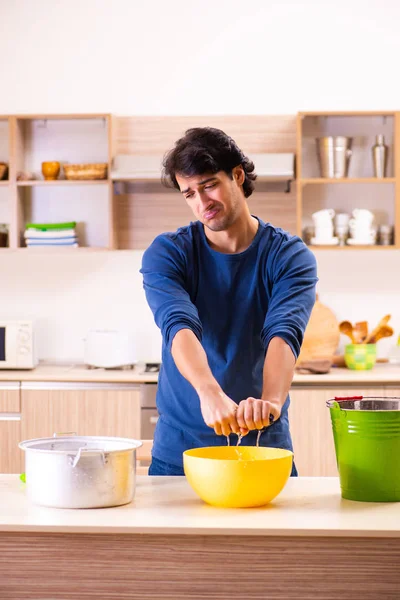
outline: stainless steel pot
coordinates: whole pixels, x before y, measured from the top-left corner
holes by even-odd
[[[25,466],[27,493],[33,503],[49,507],[64,508],[97,508],[123,505],[132,501],[135,491],[136,469],[136,450],[143,444],[138,440],[113,437],[81,436],[65,434],[61,435],[54,434],[54,438],[43,438],[24,441],[18,445],[25,453]]]

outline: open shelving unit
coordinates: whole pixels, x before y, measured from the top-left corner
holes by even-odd
[[[355,208],[368,208],[374,212],[377,224],[390,224],[394,226],[394,244],[390,246],[310,246],[314,249],[347,250],[400,248],[400,112],[376,112],[305,112],[290,116],[278,115],[208,117],[119,117],[106,114],[20,115],[0,116],[0,161],[9,163],[9,180],[0,182],[0,222],[9,224],[9,248],[0,250],[31,252],[89,252],[107,249],[145,249],[159,233],[173,230],[190,222],[194,217],[179,193],[162,187],[159,177],[162,156],[187,129],[194,126],[216,126],[230,134],[246,154],[261,157],[269,154],[296,155],[296,178],[288,194],[276,176],[273,182],[261,175],[256,182],[255,192],[249,199],[250,211],[265,220],[301,236],[305,227],[311,224],[311,213],[324,207],[350,213]],[[346,135],[354,138],[349,176],[341,179],[322,178],[319,172],[315,138],[323,135]],[[80,248],[45,247],[25,249],[23,235],[26,222],[76,221]],[[41,173],[41,162],[54,160],[63,163],[107,162],[109,178],[102,180],[65,180],[61,169],[60,179],[46,182]],[[389,162],[387,176],[383,179],[374,177],[371,150],[376,134],[383,134],[389,147]],[[125,178],[116,172],[115,158],[119,155],[134,156],[143,168]],[[17,176],[20,171],[34,173],[34,180],[19,180]]]
[[[337,212],[351,213],[355,208],[366,208],[374,212],[375,218],[374,226],[385,224],[393,226],[394,236],[393,244],[388,246],[379,245],[333,246],[312,245],[312,249],[348,250],[371,249],[391,249],[400,247],[400,149],[400,112],[375,111],[373,112],[302,112],[297,115],[297,200],[296,207],[298,235],[303,236],[305,227],[312,226],[312,212],[331,207]],[[348,177],[337,179],[321,177],[319,169],[316,142],[317,137],[339,135],[353,137],[353,142]],[[374,177],[372,154],[372,148],[377,134],[383,134],[389,148],[387,176],[383,178]]]
[[[9,249],[31,252],[73,252],[114,248],[113,191],[110,175],[111,161],[111,114],[54,114],[50,115],[21,115],[0,117],[0,160],[4,161],[5,129],[2,125],[2,119],[7,122],[9,182],[0,182],[0,187],[8,188],[8,214],[2,213],[2,195],[6,190],[0,189],[0,223],[9,223]],[[78,248],[54,247],[25,248],[23,233],[28,222],[56,222],[61,221],[77,221]],[[100,180],[66,180],[62,165],[70,163],[98,163],[108,163],[108,178]],[[41,164],[45,161],[57,161],[61,163],[61,171],[58,179],[53,181],[45,180],[41,172]],[[20,172],[33,174],[34,179],[19,180],[18,176]]]
[[[10,172],[8,172],[7,179],[0,180],[0,224],[9,224],[11,217],[11,206],[10,183],[9,179],[10,177]],[[0,162],[10,163],[10,152],[11,146],[10,135],[9,120],[7,116],[0,116]],[[1,240],[3,240],[3,236],[1,236]],[[8,244],[9,242],[9,235],[8,237]]]

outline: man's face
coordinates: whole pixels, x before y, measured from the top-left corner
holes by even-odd
[[[185,177],[176,173],[176,178],[181,191],[196,218],[211,230],[216,232],[227,230],[235,221],[240,213],[245,201],[242,189],[242,185],[244,180],[244,173],[242,167],[235,167],[232,172],[233,180],[224,171],[220,171],[214,174],[208,173],[191,177]]]

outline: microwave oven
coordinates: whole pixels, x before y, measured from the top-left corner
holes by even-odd
[[[32,321],[19,320],[11,321],[4,321],[0,320],[0,369],[32,369],[36,367],[38,363],[36,352],[34,336],[34,330]]]

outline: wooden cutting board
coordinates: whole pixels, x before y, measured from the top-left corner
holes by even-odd
[[[302,361],[307,361],[315,359],[332,359],[338,347],[340,338],[339,323],[331,309],[319,301],[317,295],[317,299],[311,314],[310,319],[305,332],[300,354],[297,363],[298,366]]]

